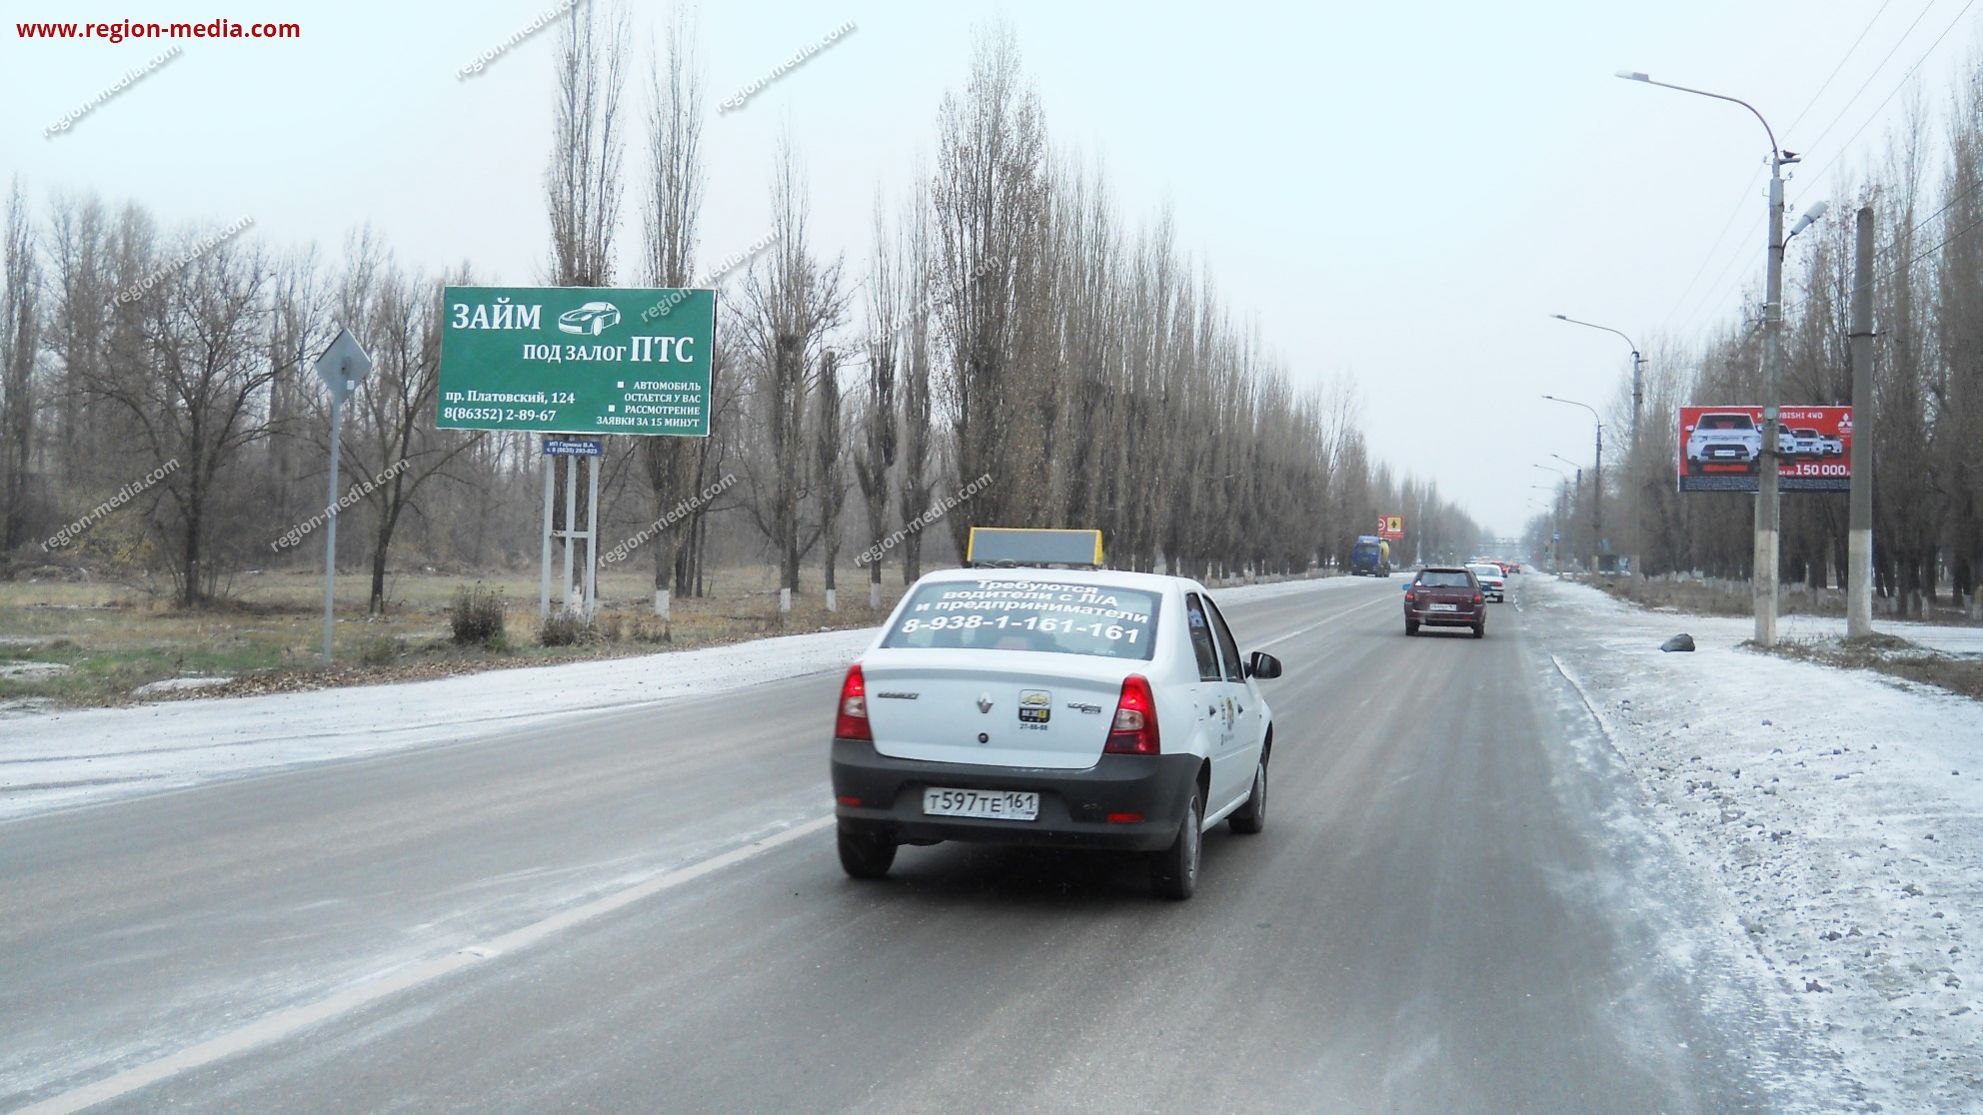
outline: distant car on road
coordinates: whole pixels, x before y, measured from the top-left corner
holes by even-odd
[[[1422,626],[1458,626],[1471,628],[1475,638],[1484,638],[1487,610],[1482,587],[1469,567],[1428,567],[1420,571],[1405,591],[1404,602],[1405,632],[1407,636],[1417,636]]]
[[[1485,598],[1490,601],[1501,602],[1505,600],[1505,574],[1498,563],[1488,562],[1468,565],[1468,570],[1473,573]]]
[[[1280,676],[1279,660],[1259,651],[1243,658],[1236,638],[1206,588],[1187,578],[1108,570],[1025,568],[949,569],[924,576],[906,594],[875,641],[846,672],[836,716],[830,759],[841,863],[849,876],[867,879],[886,875],[901,845],[950,841],[1146,852],[1157,895],[1184,900],[1196,889],[1202,832],[1226,819],[1235,833],[1257,833],[1264,827],[1274,728],[1271,709],[1255,682]]]

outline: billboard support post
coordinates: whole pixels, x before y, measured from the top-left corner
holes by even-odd
[[[1872,298],[1874,239],[1874,218],[1871,206],[1860,208],[1856,215],[1855,268],[1851,312],[1850,357],[1852,377],[1853,438],[1861,443],[1871,425],[1873,340]],[[1871,453],[1860,454],[1849,494],[1847,597],[1847,636],[1854,639],[1872,634],[1871,608],[1872,506]]]
[[[554,530],[555,459],[548,454],[543,456],[542,464],[543,480],[543,503],[539,619],[541,623],[549,618],[549,610],[553,540]]]

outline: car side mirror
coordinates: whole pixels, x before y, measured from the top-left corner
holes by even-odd
[[[1280,677],[1282,673],[1282,664],[1275,656],[1262,652],[1254,652],[1247,663],[1246,672],[1249,677],[1261,679],[1272,679]]]

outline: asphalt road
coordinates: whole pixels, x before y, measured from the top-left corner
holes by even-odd
[[[1263,837],[1208,836],[1199,895],[1184,905],[1152,900],[1135,859],[948,847],[905,849],[885,883],[844,880],[832,849],[824,740],[839,677],[821,674],[560,728],[249,778],[0,824],[0,1108],[233,1111],[472,1110],[816,1111],[1065,1110],[1715,1111],[1779,1106],[1772,1082],[1802,1071],[1788,1025],[1730,975],[1677,946],[1706,915],[1633,822],[1634,790],[1547,657],[1549,633],[1523,623],[1520,578],[1481,642],[1462,635],[1402,636],[1398,579],[1241,603],[1227,609],[1245,650],[1271,648],[1288,670],[1266,688],[1277,717],[1273,811]]]

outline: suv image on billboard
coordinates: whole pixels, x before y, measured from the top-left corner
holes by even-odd
[[[1758,468],[1762,450],[1762,434],[1749,414],[1742,412],[1710,412],[1702,415],[1688,435],[1685,447],[1687,471],[1691,474],[1700,472],[1705,465],[1740,465],[1752,472]]]

